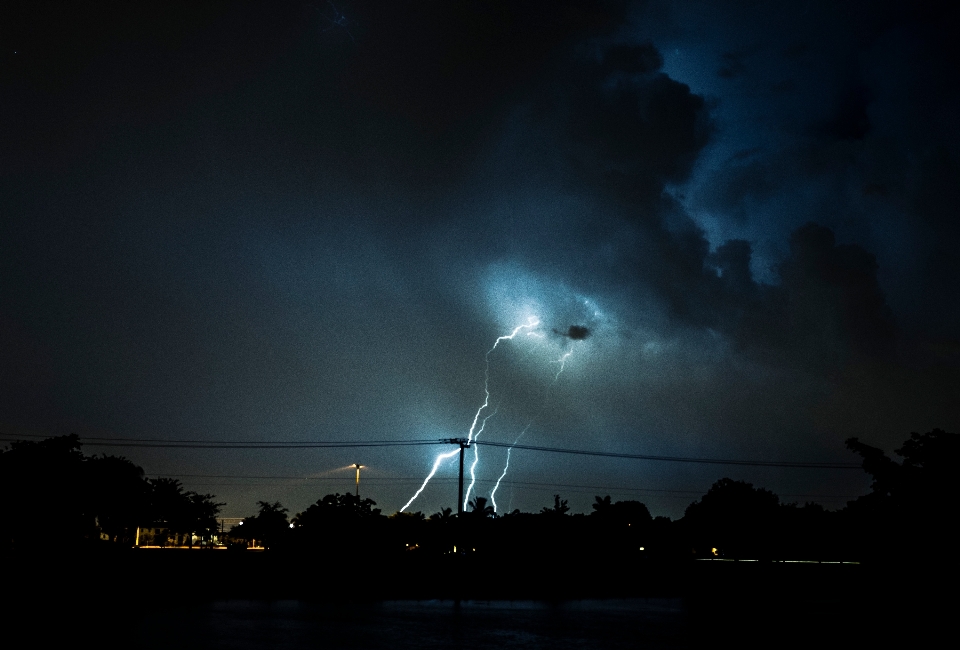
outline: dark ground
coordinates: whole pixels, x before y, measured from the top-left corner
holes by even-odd
[[[34,647],[53,636],[96,643],[101,647],[169,648],[191,646],[206,648],[323,647],[387,648],[428,647],[495,648],[614,648],[707,647],[722,642],[744,647],[795,647],[813,644],[885,647],[932,647],[954,613],[954,563],[820,564],[671,560],[645,561],[609,558],[579,563],[569,558],[490,561],[478,556],[418,558],[405,555],[386,563],[375,558],[295,556],[271,553],[160,549],[78,553],[8,553],[3,556],[3,647]]]

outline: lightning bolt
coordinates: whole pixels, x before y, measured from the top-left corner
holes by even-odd
[[[468,433],[468,443],[474,440],[482,431],[486,422],[495,412],[483,419],[480,429],[474,433],[479,417],[481,412],[488,407],[490,397],[489,386],[490,356],[502,340],[513,340],[523,329],[531,329],[539,325],[540,320],[532,316],[525,324],[515,327],[510,334],[498,337],[491,348],[485,355],[484,388],[485,397],[484,402],[475,414],[471,427]],[[471,481],[465,493],[463,509],[466,510],[470,494],[475,484],[475,468],[479,459],[478,447],[474,444],[474,458],[470,469]]]
[[[570,357],[572,353],[572,349],[565,352],[555,363],[559,363],[559,368],[555,376],[553,381],[548,389],[554,385],[557,381],[560,375],[563,371],[565,366],[565,361]]]
[[[551,383],[547,386],[544,402],[537,414],[528,421],[526,425],[516,438],[512,444],[516,446],[529,429],[534,421],[541,415],[546,408],[549,401],[551,390],[558,380],[565,367],[565,362],[571,355],[573,350],[569,349],[554,362],[560,365]],[[491,493],[491,503],[496,514],[497,508],[495,495],[501,483],[508,471],[510,463],[510,459],[513,446],[508,448],[506,460],[504,468]]]
[[[515,327],[510,334],[498,337],[493,345],[485,355],[484,388],[485,397],[484,402],[479,408],[475,415],[468,434],[468,443],[474,438],[474,433],[480,414],[489,404],[490,395],[489,386],[490,356],[502,340],[512,340],[522,330],[526,328],[534,328],[541,322],[533,316],[525,324]]]
[[[496,491],[499,487],[501,482],[508,472],[510,461],[511,452],[513,447],[509,447],[507,453],[506,462],[501,475],[497,480],[494,488],[491,494],[491,502],[495,513],[497,510],[497,506],[495,498]]]
[[[478,463],[479,458],[478,449],[478,445],[473,445],[474,457],[470,469],[470,473],[471,481],[465,493],[463,506],[465,510],[469,501],[470,493],[474,486],[476,480],[475,473],[475,469]],[[480,428],[473,437],[475,441],[483,431],[487,420],[496,415],[498,408],[496,408],[493,412],[482,420]]]
[[[435,474],[438,468],[443,460],[451,458],[460,452],[459,448],[450,452],[438,455],[435,461],[432,469],[421,486],[411,498],[400,510],[401,513],[406,510],[420,494],[424,489],[430,480]]]
[[[529,317],[526,323],[519,325],[512,330],[510,334],[498,337],[485,355],[484,386],[484,401],[475,414],[467,438],[468,443],[472,442],[482,431],[487,420],[494,415],[497,411],[480,420],[481,413],[489,406],[490,396],[489,384],[490,364],[490,356],[496,349],[501,341],[514,339],[524,328],[531,330],[539,325],[540,321],[535,317]],[[459,453],[459,449],[452,452],[438,455],[431,471],[420,488],[400,511],[402,512],[411,505],[424,489],[437,470],[442,460],[449,458]],[[478,450],[474,445],[474,458],[471,468],[471,481],[466,493],[464,504],[465,510],[469,495],[475,484],[475,475],[474,470],[478,461]],[[477,422],[480,422],[480,429],[477,431]]]

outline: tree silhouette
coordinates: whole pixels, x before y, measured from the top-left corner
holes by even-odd
[[[854,437],[846,440],[846,447],[863,458],[862,468],[874,478],[871,487],[872,493],[878,497],[888,497],[897,491],[901,478],[901,466],[894,462],[880,449],[864,444]]]
[[[583,544],[604,552],[634,553],[647,543],[651,526],[652,518],[645,504],[638,501],[619,501],[613,504],[609,495],[604,497],[596,496],[592,507],[593,511],[589,517],[589,538],[584,540]]]
[[[414,512],[396,512],[387,518],[387,527],[390,533],[389,537],[395,550],[403,549],[409,551],[419,550],[426,545],[427,539],[426,517],[421,511]]]
[[[190,503],[189,509],[192,532],[196,533],[203,539],[209,541],[218,531],[218,523],[217,516],[225,503],[213,502],[214,496],[210,494],[201,494],[193,492],[186,493]]]
[[[545,516],[560,517],[565,515],[570,510],[567,499],[562,501],[559,494],[554,494],[554,507],[550,508],[546,507],[542,508],[540,514]]]
[[[538,514],[517,511],[497,517],[485,496],[470,500],[466,516],[458,519],[448,507],[426,518],[419,512],[383,517],[375,502],[351,493],[326,495],[292,519],[296,529],[291,532],[286,509],[278,502],[258,501],[258,512],[233,529],[233,535],[259,540],[272,549],[291,542],[304,551],[330,551],[359,557],[414,548],[422,555],[448,553],[454,546],[485,553],[553,555],[558,561],[573,548],[590,553],[638,553],[640,547],[660,549],[667,557],[693,548],[706,555],[714,548],[726,556],[760,558],[783,552],[804,559],[880,558],[906,554],[928,558],[953,543],[952,519],[955,469],[960,463],[960,436],[936,428],[928,433],[913,433],[895,452],[902,461],[893,460],[882,450],[850,437],[846,447],[863,458],[863,467],[872,477],[871,492],[849,503],[842,512],[829,512],[817,504],[781,504],[775,493],[727,478],[716,481],[701,499],[689,505],[682,520],[652,519],[646,506],[638,501],[612,501],[611,496],[596,496],[589,516],[571,515],[567,501],[554,494],[553,507],[543,507]],[[220,504],[212,495],[186,491],[178,479],[161,477],[145,480],[142,469],[123,457],[82,455],[77,435],[17,443],[0,451],[0,548],[34,548],[96,543],[102,538],[129,545],[138,526],[155,525],[180,539],[209,538],[216,530]]]
[[[954,509],[953,497],[956,483],[955,472],[960,460],[960,436],[938,429],[923,434],[913,433],[895,453],[904,458],[902,463],[895,462],[881,450],[851,438],[846,441],[847,448],[863,457],[863,469],[873,477],[870,494],[863,496],[848,504],[845,514],[851,527],[858,532],[861,545],[870,548],[875,556],[907,553],[912,550],[940,548],[950,543],[952,527],[950,518],[944,515]]]
[[[385,518],[379,508],[375,508],[376,502],[368,498],[362,498],[350,493],[343,494],[337,493],[323,497],[293,518],[295,544],[304,549],[330,549],[344,546],[344,540],[350,539],[348,551],[354,553],[362,553],[374,547],[383,540]]]
[[[184,491],[178,480],[169,478],[145,479],[143,469],[125,458],[106,455],[87,457],[82,454],[78,436],[70,435],[35,441],[14,441],[9,450],[0,450],[0,503],[8,517],[0,521],[0,546],[21,546],[74,545],[85,542],[99,542],[102,537],[117,543],[133,544],[137,527],[156,525],[179,536],[216,529],[215,518],[221,504],[213,502],[213,496]]]
[[[287,517],[288,510],[278,501],[272,503],[265,501],[257,501],[259,509],[257,514],[245,518],[230,530],[230,535],[251,541],[259,540],[265,548],[273,548],[283,545],[290,533],[290,523]]]
[[[293,519],[296,528],[308,529],[314,526],[321,526],[331,524],[343,524],[356,521],[380,517],[382,510],[375,508],[376,502],[368,498],[362,498],[350,493],[341,494],[337,493],[332,495],[326,495],[310,506],[303,512],[296,515]]]
[[[742,557],[754,555],[769,547],[772,532],[778,521],[779,499],[773,492],[760,488],[754,488],[752,484],[727,478],[715,482],[700,501],[689,504],[682,520],[699,552],[706,554],[710,549],[717,548],[719,553]]]
[[[495,510],[492,505],[488,505],[488,499],[484,497],[478,496],[468,502],[468,506],[470,509],[469,515],[478,518],[492,518],[496,516]]]
[[[645,504],[638,501],[619,501],[612,504],[609,496],[602,498],[597,496],[592,506],[594,511],[590,516],[598,520],[614,522],[619,525],[645,527],[651,522],[652,518]]]
[[[158,539],[160,545],[165,545],[166,541],[172,541],[177,546],[187,541],[189,534],[196,531],[197,523],[195,516],[195,508],[192,498],[193,493],[184,491],[181,483],[178,479],[162,477],[155,479],[149,479],[150,491],[150,512],[153,525],[164,530],[165,532],[174,534],[174,540]]]
[[[85,484],[84,460],[78,436],[70,435],[38,441],[12,441],[9,450],[0,451],[0,504],[3,514],[0,518],[0,546],[13,547],[30,547],[79,544],[85,540],[97,538],[95,515],[89,506]]]
[[[610,496],[606,495],[605,497],[595,496],[595,502],[592,506],[593,511],[592,515],[603,515],[608,513],[612,505]]]
[[[148,525],[150,521],[150,484],[145,480],[143,469],[122,457],[101,455],[87,459],[84,465],[89,513],[94,517],[101,531],[111,540],[128,543],[134,543],[137,527]]]

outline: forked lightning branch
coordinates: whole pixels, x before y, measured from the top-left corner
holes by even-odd
[[[473,455],[469,470],[470,480],[469,485],[462,497],[461,509],[465,510],[475,486],[478,467],[480,462],[478,445],[473,444],[485,430],[490,419],[497,415],[499,406],[491,408],[492,389],[491,384],[491,358],[504,341],[516,346],[515,339],[530,337],[543,338],[543,333],[538,329],[541,323],[536,317],[531,317],[524,323],[517,326],[508,334],[499,336],[484,356],[483,385],[483,400],[473,416],[467,435],[465,439],[451,439],[451,442],[458,442],[462,448],[472,448]],[[491,501],[495,512],[497,511],[496,492],[509,470],[511,453],[514,445],[518,444],[534,423],[542,414],[549,401],[551,389],[557,382],[573,349],[568,344],[568,349],[550,364],[557,364],[557,369],[547,386],[543,402],[537,410],[527,413],[525,425],[510,438],[505,463],[491,494]],[[462,449],[458,448],[451,451],[437,455],[431,469],[421,486],[410,499],[399,511],[402,512],[409,508],[425,489],[444,462],[455,458],[458,454],[462,454]],[[585,327],[571,326],[567,332],[553,332],[572,341],[585,339],[589,331]],[[498,396],[502,401],[510,396]]]

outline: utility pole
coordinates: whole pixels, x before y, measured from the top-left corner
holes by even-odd
[[[459,465],[459,480],[458,503],[458,516],[463,515],[463,486],[464,464],[464,452],[465,446],[463,441],[460,442]]]
[[[443,441],[452,444],[458,444],[460,449],[459,460],[459,483],[458,506],[458,516],[463,515],[463,488],[464,466],[464,450],[470,447],[470,443],[467,439],[459,438],[454,438]]]
[[[459,445],[459,487],[457,504],[458,508],[457,512],[458,518],[454,527],[455,534],[454,553],[456,553],[459,545],[461,555],[463,547],[461,538],[463,531],[463,522],[462,517],[464,509],[463,498],[464,455],[464,450],[470,447],[471,442],[467,439],[461,438],[452,438],[448,439],[442,439],[440,442]],[[459,604],[459,596],[457,596],[456,603]]]

